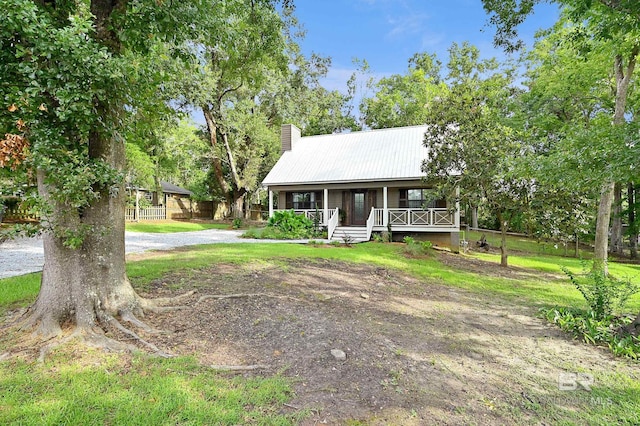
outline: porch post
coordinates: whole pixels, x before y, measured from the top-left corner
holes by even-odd
[[[328,188],[324,188],[323,197],[323,208],[324,212],[323,213],[323,225],[327,226],[328,224],[329,219],[328,194]]]
[[[386,228],[388,224],[388,187],[384,185],[383,190],[383,226]]]
[[[273,215],[273,192],[270,188],[268,191],[269,197],[269,217],[272,217]]]

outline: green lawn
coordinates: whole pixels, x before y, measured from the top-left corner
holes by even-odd
[[[435,257],[414,259],[403,256],[401,244],[364,243],[355,245],[350,248],[292,244],[259,243],[255,244],[224,244],[193,246],[190,250],[164,254],[160,257],[127,263],[127,272],[134,286],[142,286],[170,271],[202,268],[215,263],[243,263],[265,259],[318,258],[370,264],[406,272],[418,277],[444,284],[527,303],[535,307],[568,306],[587,308],[581,295],[569,282],[560,269],[563,265],[577,272],[581,270],[581,260],[574,258],[520,254],[508,257],[511,265],[557,275],[540,277],[533,274],[524,274],[516,279],[491,276],[463,271],[442,265]],[[10,305],[31,303],[37,294],[40,273],[0,280],[0,313]],[[610,262],[610,269],[612,273],[621,277],[640,277],[640,266]],[[499,255],[477,253],[472,255],[463,255],[490,261],[499,264]],[[632,312],[640,309],[640,294],[631,299],[628,309]]]
[[[83,362],[76,360],[62,349],[41,365],[18,360],[0,362],[0,424],[33,425],[172,425],[180,424],[209,425],[265,424],[272,425],[288,425],[296,423],[296,417],[306,414],[289,415],[279,414],[279,407],[291,397],[291,387],[287,380],[277,375],[267,378],[247,378],[224,375],[200,365],[192,358],[159,359],[140,355],[134,357],[130,363],[123,362],[121,356],[91,351],[82,358]]]
[[[132,232],[163,233],[186,232],[197,231],[211,229],[229,229],[232,227],[228,224],[222,223],[204,223],[194,222],[172,221],[160,221],[156,222],[143,222],[135,223],[131,222],[126,224],[126,230]]]
[[[572,256],[575,251],[575,245],[569,244],[566,248],[561,244],[548,241],[539,241],[529,238],[509,235],[507,238],[507,245],[508,251],[513,251],[526,252],[531,254],[554,255],[561,256],[565,254]],[[480,240],[483,234],[487,242],[493,247],[498,248],[501,244],[501,237],[500,233],[492,232],[470,231],[465,231],[464,236],[471,246],[474,246],[476,242]],[[581,245],[580,254],[581,258],[592,258],[592,252],[585,250]]]
[[[0,362],[0,424],[294,424],[300,419],[279,414],[283,403],[291,396],[291,385],[279,375],[255,379],[232,377],[211,371],[189,358],[166,360],[138,356],[129,364],[123,364],[121,357],[95,352],[96,362],[76,361],[70,346],[53,354],[42,364],[16,360]],[[532,307],[570,306],[587,308],[581,296],[562,274],[560,267],[564,266],[577,271],[581,269],[581,260],[562,256],[520,253],[509,257],[510,264],[520,268],[508,278],[459,270],[441,264],[435,255],[425,258],[409,258],[404,255],[402,244],[365,243],[347,247],[263,243],[259,244],[225,244],[196,246],[188,250],[164,253],[158,257],[127,263],[127,272],[134,286],[140,288],[171,271],[204,268],[216,263],[241,263],[305,258],[328,259],[375,265],[411,274],[426,281],[461,288]],[[596,405],[587,413],[576,413],[577,424],[588,420],[600,425],[618,417],[618,410],[640,413],[640,382],[614,371],[599,378],[592,397],[605,403]],[[0,315],[9,308],[28,304],[36,298],[41,274],[28,275],[0,280]],[[611,272],[620,276],[640,277],[640,267],[611,262]],[[499,264],[499,255],[480,253],[469,255],[460,255],[460,259],[480,259]],[[640,296],[636,295],[627,308],[630,313],[640,311]],[[0,336],[0,353],[9,343],[11,336]]]

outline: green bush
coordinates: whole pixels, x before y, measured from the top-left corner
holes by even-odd
[[[601,320],[611,315],[617,309],[621,309],[630,297],[640,290],[639,286],[629,280],[620,280],[610,275],[605,275],[603,271],[593,268],[588,270],[585,263],[583,266],[583,274],[577,275],[566,268],[562,268],[563,272],[567,275],[572,283],[582,294],[597,320]]]
[[[403,242],[408,245],[412,245],[415,244],[415,239],[409,236],[406,236],[403,238]]]
[[[640,339],[629,334],[625,334],[620,332],[623,327],[633,321],[633,316],[616,316],[608,315],[602,318],[598,318],[598,316],[593,310],[583,311],[564,308],[553,308],[551,309],[542,309],[541,313],[548,321],[557,325],[563,330],[572,334],[576,337],[580,338],[585,342],[590,344],[606,346],[617,356],[622,356],[634,359],[640,359]]]
[[[303,215],[298,215],[292,210],[285,211],[276,211],[268,221],[266,228],[258,229],[253,228],[246,231],[242,236],[246,238],[267,239],[301,239],[321,237],[325,235],[324,230],[314,227],[314,223]]]
[[[386,241],[385,240],[381,233],[374,233],[373,236],[373,241],[378,243],[382,243]]]
[[[433,246],[430,241],[417,242],[414,238],[406,235],[403,239],[404,243],[406,244],[404,248],[405,253],[411,256],[418,256],[428,254],[431,252]]]
[[[233,229],[238,229],[242,227],[243,223],[242,219],[237,217],[233,219],[232,224]]]

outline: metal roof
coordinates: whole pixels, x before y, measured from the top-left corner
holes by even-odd
[[[190,191],[173,184],[169,183],[165,181],[160,181],[161,186],[163,192],[168,193],[186,195],[193,195],[193,192]]]
[[[427,126],[416,126],[305,137],[295,142],[293,149],[284,153],[263,181],[263,186],[271,186],[316,183],[398,180],[420,179],[424,176],[421,167],[422,161],[427,158],[428,151],[422,143]]]

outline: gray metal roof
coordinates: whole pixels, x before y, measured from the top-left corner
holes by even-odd
[[[427,158],[428,151],[422,144],[427,125],[367,131],[304,137],[297,141],[291,151],[286,151],[263,181],[263,186],[272,186],[317,183],[398,180],[419,179],[425,175],[421,171],[422,161]]]
[[[163,192],[168,193],[178,194],[185,195],[193,195],[193,192],[173,184],[169,183],[165,181],[160,181],[161,186]]]

